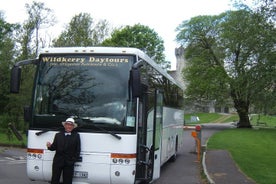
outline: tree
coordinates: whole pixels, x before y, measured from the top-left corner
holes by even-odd
[[[10,135],[8,129],[8,124],[12,122],[15,122],[17,117],[12,110],[11,106],[10,104],[14,102],[14,99],[12,95],[10,95],[9,86],[10,88],[10,69],[14,62],[14,59],[16,55],[16,44],[14,36],[15,31],[19,28],[19,24],[11,24],[5,21],[4,18],[4,14],[0,13],[0,107],[1,121],[1,125],[0,125],[3,130],[7,130],[6,133]]]
[[[178,28],[177,40],[186,46],[186,50],[185,57],[188,63],[183,72],[184,77],[188,82],[186,93],[187,97],[210,100],[215,100],[223,102],[227,97],[231,98],[239,116],[239,127],[251,127],[248,115],[250,106],[259,98],[260,94],[269,94],[275,90],[275,79],[271,76],[275,76],[275,35],[275,29],[273,24],[267,22],[265,18],[261,14],[246,10],[239,10],[226,12],[218,16],[200,16],[192,18],[190,21],[184,21]]]
[[[23,55],[27,54],[28,57],[28,53],[34,49],[32,48],[26,49],[29,47],[33,40],[33,33],[35,36],[35,48],[34,46],[36,56],[38,54],[39,44],[39,32],[42,27],[48,27],[54,25],[55,21],[55,18],[53,14],[51,9],[47,8],[44,3],[40,2],[38,2],[33,1],[32,5],[28,4],[25,5],[28,15],[28,20],[24,23],[22,31],[23,53]],[[24,51],[28,52],[24,54]]]
[[[86,13],[81,13],[79,14],[74,16],[67,27],[65,31],[62,32],[58,38],[53,41],[53,45],[56,47],[67,46],[96,46],[100,44],[109,34],[109,30],[108,23],[106,20],[102,20],[96,23],[94,21],[90,14]]]
[[[268,81],[272,83],[271,84],[270,87],[265,90],[257,90],[253,93],[257,94],[253,102],[252,103],[256,112],[258,113],[271,114],[275,114],[276,112],[276,102],[275,104],[276,98],[276,92],[275,88],[276,88],[275,82],[276,84],[275,77],[275,72],[273,73],[269,72],[271,73],[264,73],[262,74],[268,78],[269,79],[265,79],[264,83]],[[276,17],[276,5],[274,1],[272,0],[254,0],[253,2],[249,2],[245,0],[236,0],[236,7],[240,9],[242,8],[249,9],[250,9],[250,5],[253,11],[257,13],[262,15],[264,19],[268,22],[275,25]],[[271,57],[270,58],[268,62],[273,62],[270,64],[265,65],[265,67],[266,67],[271,66],[270,70],[275,70],[275,53],[271,52],[273,53],[271,55],[267,55],[267,57]],[[256,89],[260,88],[263,88],[263,86],[260,86]],[[264,66],[257,66],[260,67],[264,67]],[[268,67],[267,70],[269,70]]]
[[[116,29],[115,29],[111,35],[111,38],[105,40],[102,44],[104,46],[130,47],[138,48],[142,50],[151,57],[159,64],[165,68],[169,68],[171,64],[167,61],[165,61],[164,48],[164,42],[153,29],[150,29],[149,27],[139,24],[137,24],[133,26],[126,26],[122,28]]]
[[[26,11],[28,15],[28,18],[23,24],[17,31],[17,37],[16,42],[17,50],[16,61],[24,60],[28,59],[32,59],[36,57],[39,49],[40,43],[39,45],[40,36],[39,31],[43,28],[41,27],[46,27],[54,24],[54,19],[51,13],[53,11],[45,6],[44,3],[33,2],[31,5],[27,4],[25,5]],[[22,92],[18,95],[11,95],[11,99],[8,106],[9,112],[11,112],[16,122],[20,122],[22,115],[22,110],[24,105],[30,104],[32,91],[33,79],[35,71],[35,66],[31,65],[26,66],[22,66],[25,68],[22,71],[22,79],[21,84]],[[23,125],[21,128],[24,129]]]
[[[24,22],[19,32],[18,42],[20,43],[20,47],[21,51],[19,57],[18,55],[17,60],[22,60],[34,58],[37,56],[39,48],[39,39],[40,41],[39,31],[44,27],[49,27],[55,23],[55,18],[53,14],[51,9],[45,7],[44,3],[34,1],[31,5],[26,3],[25,7],[28,15],[28,19]],[[21,90],[25,92],[21,94],[24,102],[21,103],[26,103],[26,100],[31,101],[25,96],[31,96],[34,72],[35,72],[34,66],[30,65],[24,67],[22,80],[23,79],[21,87],[27,90]]]
[[[18,27],[18,25],[14,24],[7,23],[4,19],[4,13],[3,15],[1,11],[0,14],[0,82],[0,111],[1,113],[8,112],[7,110],[7,106],[9,102],[9,83],[10,75],[9,71],[13,61],[15,43],[13,39],[13,33]]]
[[[275,0],[255,0],[251,1],[243,0],[235,0],[235,6],[239,9],[243,8],[250,9],[249,7],[251,6],[253,10],[261,14],[269,21],[275,22],[276,20],[276,5],[274,1]]]

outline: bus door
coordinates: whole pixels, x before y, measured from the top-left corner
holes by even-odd
[[[138,109],[137,140],[137,157],[136,176],[136,180],[143,184],[147,183],[152,180],[153,168],[153,161],[152,163],[153,153],[153,121],[151,121],[152,123],[148,124],[149,119],[153,119],[152,116],[148,115],[148,88],[146,85],[142,85],[142,90],[144,94],[139,100],[138,104]]]
[[[142,181],[141,183],[147,183],[160,177],[161,157],[161,149],[162,127],[162,121],[163,113],[162,115],[163,103],[163,94],[159,90],[155,90],[154,94],[152,94],[152,100],[149,106],[148,95],[144,96],[142,101],[140,103],[139,108],[140,106],[139,113],[140,111],[139,117],[140,117],[138,125],[138,141],[137,156],[137,160],[136,179]],[[152,108],[149,108],[151,105],[153,105]]]
[[[153,180],[154,180],[160,177],[161,159],[161,149],[162,131],[163,107],[163,94],[161,91],[157,90],[155,92],[155,98],[154,117],[154,125],[153,131],[154,129],[153,137],[154,149],[153,162],[154,166],[153,173]]]

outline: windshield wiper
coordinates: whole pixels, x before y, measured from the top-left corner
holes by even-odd
[[[108,133],[116,138],[120,140],[121,138],[122,137],[118,135],[111,131],[105,129],[96,125],[97,124],[94,124],[92,123],[96,121],[97,122],[104,122],[102,121],[98,121],[101,119],[95,118],[90,118],[86,117],[88,118],[84,117],[86,118],[79,118],[84,121],[88,121],[93,122],[90,124],[84,124],[86,125],[90,125],[104,132]],[[110,119],[114,120],[111,118],[104,118],[104,116],[102,120],[104,119],[107,120],[105,119]],[[113,122],[113,124],[118,124],[114,122]],[[80,127],[81,129],[81,126]]]
[[[84,117],[83,119],[87,120],[87,119],[95,123],[100,123],[113,124],[120,125],[121,123],[121,122],[114,118],[102,117],[91,117],[93,118],[88,117],[86,118]]]
[[[68,117],[74,117],[74,118],[78,116],[72,115],[72,113],[70,113],[59,111],[55,111],[53,110],[49,113],[52,113],[50,114],[54,116],[59,115],[64,115]]]
[[[45,129],[39,132],[34,133],[38,136],[40,136],[40,135],[45,133],[49,131],[55,131],[60,130],[63,128],[61,127],[57,127],[59,128],[49,129]]]

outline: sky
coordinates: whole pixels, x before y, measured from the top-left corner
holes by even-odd
[[[49,33],[55,37],[61,32],[74,16],[80,13],[89,13],[93,19],[97,21],[106,19],[112,27],[118,27],[128,25],[141,24],[147,26],[155,31],[164,41],[166,60],[171,61],[173,70],[175,67],[175,48],[180,46],[175,40],[177,33],[175,30],[182,22],[198,15],[216,15],[231,9],[231,0],[135,0],[78,0],[74,1],[64,0],[35,0],[38,2],[44,2],[45,7],[52,9],[58,23],[53,28],[53,33]],[[26,3],[31,4],[33,0],[0,0],[0,11],[4,12],[5,20],[10,23],[21,23],[27,19],[27,15],[25,5]]]

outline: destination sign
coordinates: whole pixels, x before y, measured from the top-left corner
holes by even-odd
[[[118,66],[119,64],[128,63],[129,61],[129,57],[119,56],[72,56],[68,57],[64,56],[45,56],[41,58],[41,61],[45,63],[49,63],[51,65],[73,66]]]

